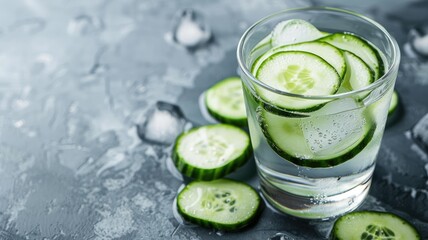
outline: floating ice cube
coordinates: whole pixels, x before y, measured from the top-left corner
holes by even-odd
[[[308,120],[302,121],[301,126],[308,145],[313,153],[323,155],[328,155],[334,152],[342,151],[351,146],[360,139],[365,124],[365,120],[362,116],[362,109],[354,109],[354,110],[338,113],[331,115],[317,116]],[[335,106],[340,106],[340,104],[335,104]]]
[[[416,143],[421,147],[427,151],[428,151],[428,112],[426,115],[419,120],[417,124],[413,127],[412,132],[412,136]]]
[[[210,40],[211,36],[211,32],[210,28],[206,23],[203,18],[201,14],[192,9],[184,9],[179,15],[173,28],[172,33],[172,40],[178,44],[183,46],[187,48],[193,48],[202,45],[206,43]]]
[[[179,107],[173,104],[161,101],[158,101],[153,109],[149,111],[145,122],[137,126],[137,130],[139,137],[143,140],[155,143],[162,144],[171,144],[180,133],[188,126],[191,124],[185,119],[184,115]]]

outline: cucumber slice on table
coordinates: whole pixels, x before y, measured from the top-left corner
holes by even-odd
[[[243,227],[249,224],[258,214],[261,201],[259,196],[253,188],[244,183],[227,179],[221,179],[207,182],[201,181],[195,181],[186,186],[177,196],[177,206],[178,212],[182,215],[184,219],[202,226],[223,230],[235,230]]]
[[[335,47],[327,43],[314,41],[312,42],[308,42],[300,43],[289,45],[282,46],[274,48],[268,51],[257,59],[255,61],[252,66],[252,72],[254,76],[262,63],[262,62],[269,58],[272,54],[283,51],[299,51],[308,52],[317,55],[323,59],[328,63],[335,68],[341,78],[343,78],[346,69],[346,65],[344,57],[341,51]]]
[[[399,100],[397,92],[394,89],[392,96],[389,107],[388,114],[388,115],[392,115],[396,110],[398,105]]]
[[[348,51],[343,51],[344,56],[346,60],[347,70],[343,81],[341,87],[340,92],[346,92],[360,89],[365,87],[369,85],[374,82],[374,75],[372,71],[368,65],[360,58],[354,54]]]
[[[390,213],[370,211],[362,211],[360,212],[355,212],[347,214],[339,218],[335,223],[332,232],[333,236],[332,237],[333,240],[405,240],[417,240],[421,238],[417,231],[410,223],[396,215]]]
[[[375,80],[381,77],[384,73],[384,68],[382,59],[380,55],[376,49],[365,40],[356,36],[351,34],[341,33],[335,33],[322,38],[317,41],[326,42],[338,48],[351,52],[363,60],[373,71]]]
[[[361,109],[357,109],[352,111],[323,116],[324,115],[308,118],[292,118],[280,116],[267,111],[262,111],[259,121],[268,143],[276,153],[285,159],[297,165],[315,168],[330,167],[338,165],[351,159],[362,151],[372,139],[376,127],[363,113]],[[333,102],[331,104],[337,104]]]
[[[256,75],[257,79],[275,89],[291,93],[305,95],[316,95],[320,96],[333,94],[337,92],[341,81],[340,76],[333,67],[320,57],[311,53],[299,51],[289,51],[285,52],[278,52],[273,54],[263,61],[257,71]],[[256,90],[260,97],[266,101],[280,108],[290,110],[297,110],[305,112],[312,111],[328,100],[321,100],[299,99],[281,95],[275,93],[267,90],[261,87],[257,87]]]
[[[205,102],[208,112],[216,119],[221,122],[240,126],[244,126],[247,124],[247,120],[242,86],[241,79],[237,77],[230,77],[232,78],[227,78],[216,84],[209,89],[207,91],[205,95]]]
[[[251,152],[250,139],[247,133],[239,128],[228,124],[218,124],[214,125],[209,125],[196,128],[182,134],[177,139],[173,151],[173,161],[178,170],[183,174],[189,177],[201,180],[211,180],[220,178],[235,170],[247,161]]]
[[[293,19],[284,21],[277,24],[271,34],[271,43],[273,47],[297,43],[302,42],[310,41],[318,39],[326,35],[326,33],[321,32],[314,26],[308,22],[300,19]]]

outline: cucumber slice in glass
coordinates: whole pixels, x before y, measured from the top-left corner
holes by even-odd
[[[242,86],[241,79],[237,77],[231,77],[223,80],[216,84],[206,91],[205,98],[205,104],[209,113],[216,119],[221,122],[235,125],[239,126],[243,126],[247,125],[247,119],[244,101],[243,91]]]
[[[276,52],[262,62],[256,74],[257,79],[271,87],[282,91],[296,94],[321,96],[326,95],[330,95],[336,93],[339,87],[341,80],[340,76],[333,67],[320,57],[311,53],[299,51]],[[320,105],[329,100],[321,100],[299,99],[278,94],[260,87],[256,87],[256,91],[261,98],[280,108],[290,110],[296,110],[306,112],[319,108]]]
[[[251,154],[250,139],[247,133],[239,128],[228,124],[218,124],[214,125],[209,125],[196,128],[181,134],[177,139],[173,151],[173,160],[175,165],[180,172],[186,176],[200,180],[211,180],[220,178],[232,172],[245,163]]]
[[[300,19],[290,19],[292,20],[283,21],[277,24],[271,34],[271,43],[273,47],[276,47],[284,45],[292,44],[309,41],[315,40],[320,38],[326,35],[326,33],[321,32],[314,26],[308,22]]]
[[[222,230],[235,230],[243,227],[249,224],[257,215],[259,211],[261,201],[259,196],[253,188],[244,183],[227,179],[220,179],[208,182],[202,181],[195,181],[186,186],[177,196],[177,208],[179,213],[187,220],[193,223],[206,227]]]
[[[391,213],[371,211],[363,211],[359,212],[355,212],[347,214],[339,218],[335,223],[332,232],[333,236],[332,237],[333,240],[346,240],[350,239],[367,240],[387,240],[417,240],[421,238],[417,231],[410,223],[398,216]]]
[[[361,38],[351,34],[343,33],[336,33],[329,35],[318,40],[322,42],[326,42],[338,48],[351,52],[360,58],[371,68],[374,73],[375,81],[379,78],[384,74],[384,70],[383,61],[378,51],[370,44],[365,40]]]
[[[331,167],[345,162],[353,158],[363,150],[371,140],[374,134],[376,128],[375,124],[366,117],[362,109],[355,109],[355,110],[329,115],[320,114],[309,118],[293,118],[277,115],[268,111],[262,110],[260,114],[259,122],[262,128],[268,143],[276,153],[285,159],[297,165],[316,168]],[[334,109],[343,103],[331,102],[318,111],[326,109]]]
[[[394,89],[392,96],[389,107],[388,111],[388,115],[392,115],[396,110],[398,105],[399,99],[397,92]]]
[[[258,43],[255,46],[252,50],[251,52],[252,54],[258,51],[259,50],[266,48],[270,48],[271,46],[271,36],[270,34],[264,38]]]
[[[372,71],[368,65],[360,58],[354,54],[348,51],[343,51],[343,54],[346,59],[347,69],[344,79],[340,88],[338,92],[346,92],[360,89],[365,87],[369,85],[374,82],[374,75]]]
[[[346,65],[344,57],[341,51],[335,47],[327,43],[314,41],[312,42],[308,42],[300,43],[289,45],[282,46],[272,49],[268,51],[257,59],[255,61],[252,66],[252,72],[254,76],[262,63],[262,62],[271,56],[272,54],[283,51],[299,51],[308,52],[317,55],[323,59],[328,63],[335,68],[341,78],[343,78],[346,69]]]

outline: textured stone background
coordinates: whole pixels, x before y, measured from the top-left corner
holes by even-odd
[[[387,128],[371,192],[361,209],[388,210],[396,213],[411,221],[428,239],[428,157],[406,134],[428,110],[428,60],[411,52],[411,39],[418,31],[427,32],[428,6],[427,1],[358,1],[358,6],[338,4],[331,0],[316,1],[300,0],[283,1],[245,0],[232,1],[108,0],[79,1],[53,0],[32,0],[10,1],[0,0],[0,239],[254,239],[325,239],[332,223],[306,222],[279,215],[266,208],[257,223],[240,232],[226,233],[197,227],[180,225],[174,216],[173,201],[177,191],[183,182],[168,169],[169,146],[138,139],[136,126],[150,118],[155,102],[162,100],[179,105],[189,120],[200,125],[209,122],[200,113],[197,102],[200,93],[208,86],[225,77],[236,74],[235,49],[239,38],[245,29],[259,18],[284,8],[317,5],[339,6],[362,12],[383,24],[397,39],[404,52],[397,87],[403,101],[399,119]],[[180,13],[188,7],[197,11],[211,28],[214,38],[205,46],[189,51],[171,41],[171,35]],[[254,164],[250,163],[232,176],[255,185]]]

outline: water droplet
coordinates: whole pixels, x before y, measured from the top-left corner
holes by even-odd
[[[39,32],[43,30],[46,24],[45,25],[45,20],[44,20],[40,18],[30,18],[28,19],[20,20],[14,23],[10,28],[11,31],[15,31],[23,33],[32,34]]]
[[[103,24],[101,20],[99,18],[95,18],[87,15],[79,15],[70,21],[68,25],[67,30],[68,34],[73,35],[85,35],[99,30],[102,29]]]
[[[21,120],[16,121],[14,122],[14,126],[17,128],[21,128],[23,125],[24,127],[25,121],[21,119]]]

